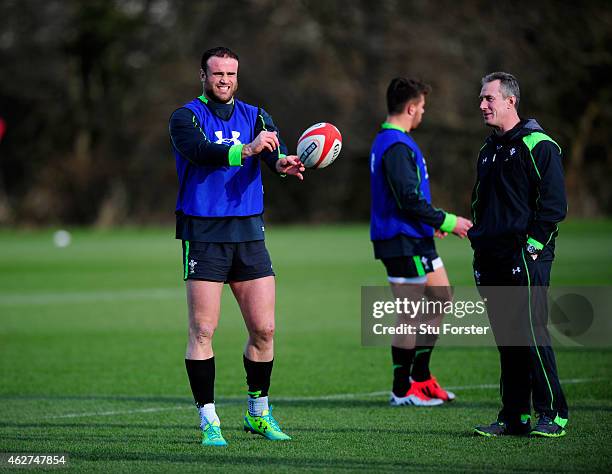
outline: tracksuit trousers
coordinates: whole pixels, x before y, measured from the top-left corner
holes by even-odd
[[[564,424],[568,417],[568,407],[559,380],[555,359],[547,326],[548,318],[547,292],[554,252],[546,246],[535,261],[525,250],[517,249],[510,257],[500,258],[474,253],[474,275],[479,291],[487,306],[487,312],[499,351],[501,368],[500,389],[502,407],[497,419],[510,424],[519,422],[531,413],[531,401],[536,415],[545,415]]]

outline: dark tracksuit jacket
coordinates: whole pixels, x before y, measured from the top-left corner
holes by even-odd
[[[474,276],[482,296],[487,298],[487,309],[500,353],[502,408],[498,418],[509,423],[517,422],[530,412],[530,397],[536,413],[548,415],[564,427],[567,420],[567,406],[558,378],[554,354],[550,345],[550,338],[546,325],[548,317],[546,295],[554,253],[555,239],[558,233],[558,223],[565,218],[567,207],[560,147],[549,137],[534,119],[520,121],[514,128],[500,136],[491,134],[478,154],[477,180],[472,193],[472,219],[474,224],[468,233],[474,252]]]

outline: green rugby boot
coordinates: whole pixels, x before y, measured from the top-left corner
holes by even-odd
[[[221,432],[219,420],[212,423],[207,423],[202,429],[202,445],[207,446],[227,446],[227,443],[223,436]]]
[[[272,405],[270,409],[262,411],[262,416],[251,416],[247,410],[244,419],[244,431],[260,435],[271,441],[278,441],[289,440],[293,439],[282,431],[278,423],[272,415]]]

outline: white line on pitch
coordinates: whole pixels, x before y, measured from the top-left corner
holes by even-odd
[[[148,299],[169,299],[182,297],[184,290],[181,288],[146,288],[142,289],[122,290],[94,291],[70,292],[44,293],[0,293],[0,306],[12,306],[81,303],[107,301],[122,301]]]
[[[116,411],[98,412],[80,413],[76,413],[43,417],[45,419],[72,418],[94,416],[110,416],[127,414],[156,412],[176,410],[191,408],[191,406],[187,406],[181,405],[182,406],[164,407],[157,407],[142,409],[122,410]]]
[[[188,409],[192,409],[192,405],[180,405],[169,407],[157,407],[138,409],[98,412],[75,413],[43,417],[43,419],[53,419],[104,416],[109,416],[142,413],[149,413]],[[347,400],[376,397],[386,395],[390,392],[388,391],[379,391],[377,392],[335,394],[306,397],[274,397],[273,400],[279,402],[310,402],[336,400]],[[476,385],[452,386],[445,387],[451,390],[471,390],[494,389],[498,388],[499,384],[480,384]],[[605,380],[604,378],[599,378],[589,379],[579,378],[573,379],[560,380],[563,385],[579,384]],[[224,402],[231,403],[241,402],[245,400],[245,397],[221,397],[217,403],[222,406]]]

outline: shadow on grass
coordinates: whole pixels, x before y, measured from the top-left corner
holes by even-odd
[[[68,441],[95,441],[99,442],[129,440],[148,440],[151,436],[121,432],[113,432],[113,430],[120,429],[131,431],[147,430],[151,435],[156,432],[173,432],[198,433],[199,428],[194,422],[193,426],[187,425],[108,424],[104,423],[20,423],[0,422],[0,428],[19,429],[21,433],[13,436],[3,435],[2,439],[18,439],[22,440],[31,439],[41,440],[45,439],[52,440],[62,439]],[[422,430],[416,430],[408,428],[394,429],[387,426],[377,429],[370,427],[329,427],[318,425],[315,428],[298,424],[290,426],[291,433],[310,433],[349,434],[356,433],[373,434],[378,432],[384,433],[405,435],[409,434],[422,436],[432,434],[439,435],[443,434],[456,435],[457,431],[433,428],[425,434]],[[229,424],[223,428],[225,433],[242,434],[243,428]],[[37,434],[25,434],[22,430],[43,430],[45,435],[41,436]],[[51,430],[70,430],[70,434],[58,434]]]
[[[431,464],[417,463],[412,460],[406,462],[390,461],[382,459],[370,460],[349,459],[336,457],[327,459],[299,458],[294,457],[256,456],[251,455],[247,456],[226,454],[220,453],[221,449],[212,450],[208,449],[200,454],[178,454],[174,453],[162,454],[136,453],[94,453],[74,455],[71,460],[79,460],[99,462],[118,461],[180,463],[205,465],[207,469],[218,467],[237,467],[242,466],[250,471],[255,465],[268,471],[272,468],[322,469],[336,471],[354,471],[361,470],[373,472],[399,472],[409,467],[412,472],[429,472],[433,470],[439,471],[440,467],[436,469]],[[458,466],[454,464],[453,469],[474,471],[474,465]]]

